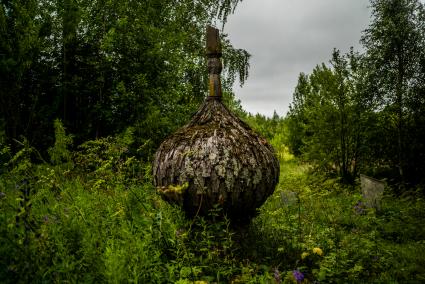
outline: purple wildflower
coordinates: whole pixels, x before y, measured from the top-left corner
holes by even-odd
[[[46,215],[43,217],[43,221],[46,223],[49,221],[49,217]]]
[[[295,270],[292,272],[295,279],[299,284],[302,280],[303,282],[304,277],[303,272],[302,274],[299,270]]]
[[[359,201],[354,207],[355,212],[358,214],[363,214],[365,210],[365,206],[363,202],[361,201]]]
[[[277,284],[278,282],[278,284],[282,283],[281,276],[280,278],[280,273],[277,267],[274,269],[274,278]]]

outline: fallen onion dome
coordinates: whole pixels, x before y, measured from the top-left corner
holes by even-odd
[[[254,215],[256,211],[273,192],[279,178],[279,163],[271,145],[225,107],[221,101],[221,94],[220,73],[222,68],[220,59],[221,51],[218,30],[208,26],[207,31],[207,47],[210,93],[190,122],[165,140],[160,146],[156,153],[153,165],[154,185],[165,200],[181,205],[190,216],[198,215],[207,215],[210,209],[219,204],[223,209],[224,213],[233,220],[248,220]]]

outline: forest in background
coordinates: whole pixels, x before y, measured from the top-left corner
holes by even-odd
[[[128,127],[133,127],[140,144],[149,144],[145,157],[169,134],[187,121],[204,98],[207,91],[207,73],[205,55],[205,26],[212,21],[224,21],[234,9],[238,1],[164,1],[160,0],[140,1],[42,1],[2,1],[0,16],[0,75],[1,81],[0,122],[3,140],[15,150],[14,139],[20,140],[24,137],[34,146],[44,151],[53,144],[53,120],[60,119],[78,144],[90,139],[104,137],[122,132]],[[243,83],[247,76],[249,54],[245,51],[234,48],[225,37],[223,43],[226,76],[222,86],[229,95],[236,75]]]
[[[345,182],[353,182],[360,172],[388,180],[399,185],[401,189],[423,182],[424,175],[425,135],[425,16],[424,5],[417,1],[371,1],[372,13],[372,22],[364,32],[361,39],[365,52],[359,53],[352,50],[347,54],[342,54],[337,50],[333,51],[330,66],[323,64],[316,67],[311,74],[300,74],[288,117],[291,150],[295,153],[303,155],[327,171],[336,171]]]
[[[163,139],[187,122],[207,94],[207,72],[205,56],[205,25],[213,23],[222,25],[237,6],[238,0],[74,1],[23,1],[3,0],[0,7],[0,203],[0,281],[10,283],[40,282],[243,283],[288,283],[405,282],[420,283],[425,281],[425,258],[420,253],[425,247],[424,215],[425,131],[425,7],[418,0],[371,0],[371,23],[362,36],[363,52],[330,50],[330,63],[319,64],[310,74],[300,74],[287,117],[254,115],[245,112],[231,90],[237,78],[243,84],[248,77],[249,52],[233,47],[225,34],[223,39],[224,85],[224,103],[271,142],[281,162],[281,178],[276,190],[246,230],[234,231],[227,219],[211,222],[202,218],[187,220],[181,210],[162,201],[153,189],[150,164],[153,154]],[[387,181],[382,210],[364,208],[357,179],[360,173]]]

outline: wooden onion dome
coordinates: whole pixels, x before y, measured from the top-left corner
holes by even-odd
[[[268,196],[272,194],[278,181],[279,173],[279,162],[270,144],[256,133],[247,125],[226,108],[221,101],[222,96],[220,78],[222,66],[220,59],[221,55],[221,49],[218,29],[207,27],[207,48],[209,79],[209,95],[192,118],[190,122],[163,141],[156,153],[153,165],[154,184],[161,195],[168,201],[182,205],[186,212],[191,216],[198,214],[205,215],[217,204],[221,205],[225,213],[233,220],[242,219],[249,220],[255,213],[257,208],[262,205]]]

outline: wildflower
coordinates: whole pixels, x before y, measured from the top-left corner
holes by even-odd
[[[309,253],[307,252],[303,252],[301,255],[301,259],[304,259],[309,256]]]
[[[0,199],[5,197],[6,195],[4,192],[0,192]]]
[[[208,284],[208,282],[201,280],[197,280],[199,281],[195,281],[194,284]]]
[[[274,278],[277,284],[278,282],[278,284],[282,283],[281,276],[280,278],[280,273],[277,267],[274,269]]]
[[[317,247],[313,248],[313,253],[318,255],[321,256],[323,255],[323,253],[322,249],[321,249]]]
[[[299,270],[295,270],[292,272],[293,276],[298,283],[301,283],[299,282],[303,281],[304,277],[303,272],[302,274]]]
[[[361,201],[359,201],[359,203],[358,201],[354,207],[355,212],[360,215],[362,215],[365,211],[365,206],[363,202]]]
[[[49,221],[49,217],[46,215],[43,217],[43,221],[46,223]]]

